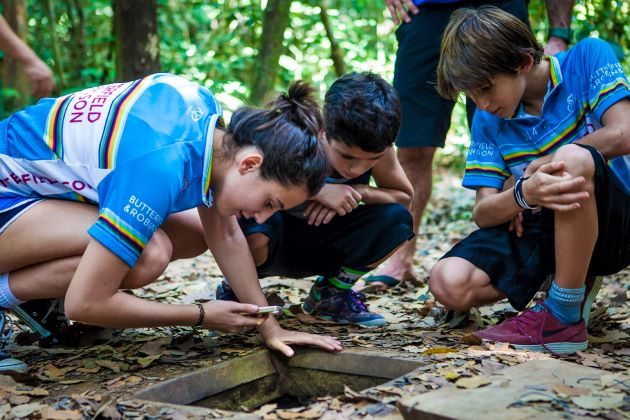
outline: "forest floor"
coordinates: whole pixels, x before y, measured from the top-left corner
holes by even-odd
[[[460,187],[458,178],[445,173],[438,175],[433,197],[421,229],[415,266],[416,284],[407,283],[388,292],[369,295],[368,302],[371,309],[384,315],[389,323],[383,328],[363,328],[337,325],[302,314],[291,318],[284,317],[280,320],[286,328],[338,336],[346,348],[382,349],[407,355],[427,363],[394,388],[374,388],[367,394],[347,390],[345,395],[320,398],[308,407],[284,409],[272,404],[264,405],[251,413],[266,419],[371,417],[402,418],[395,403],[402,398],[445,387],[475,388],[485,383],[474,378],[534,359],[557,358],[550,355],[510,349],[506,346],[481,344],[472,339],[470,332],[514,315],[514,311],[506,301],[472,311],[466,318],[445,322],[426,285],[429,269],[453,244],[474,229],[470,216],[474,196]],[[15,379],[0,375],[0,418],[143,418],[187,418],[187,412],[171,408],[150,411],[140,403],[131,401],[135,392],[159,381],[246,355],[263,347],[256,334],[216,334],[184,328],[161,328],[116,331],[106,330],[88,333],[81,337],[79,346],[42,348],[36,344],[10,347],[14,355],[28,362],[31,369],[28,375]],[[630,404],[630,269],[606,278],[597,299],[589,333],[591,342],[588,350],[560,359],[573,363],[605,370],[606,374],[598,385],[585,388],[557,387],[539,390],[535,396],[513,402],[531,409],[530,413],[543,418],[553,413],[574,417],[628,418]],[[162,279],[135,294],[166,302],[189,303],[214,297],[214,291],[222,276],[212,257],[206,254],[196,259],[172,263]],[[275,293],[291,305],[298,305],[310,289],[312,279],[297,280],[270,278],[261,281],[266,293]],[[215,409],[213,416],[220,417],[228,414]]]

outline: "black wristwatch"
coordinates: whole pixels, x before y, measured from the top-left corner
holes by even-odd
[[[548,35],[548,39],[552,37],[554,37],[562,39],[568,44],[570,44],[572,39],[572,31],[570,28],[564,27],[553,27],[549,29]]]

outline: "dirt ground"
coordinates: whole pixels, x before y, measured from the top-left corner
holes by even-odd
[[[338,325],[317,320],[304,314],[280,319],[285,328],[335,335],[340,338],[346,348],[384,349],[403,353],[428,363],[395,387],[375,388],[366,393],[349,390],[344,395],[321,398],[308,407],[285,409],[267,404],[251,414],[265,419],[374,417],[402,418],[395,403],[402,398],[445,387],[467,387],[483,386],[483,382],[470,380],[533,359],[555,358],[551,355],[512,350],[504,346],[481,345],[469,333],[486,325],[499,322],[516,313],[506,301],[475,310],[462,318],[444,321],[442,312],[428,292],[426,281],[431,266],[457,241],[475,228],[469,218],[474,195],[461,189],[455,177],[442,174],[436,184],[434,196],[421,231],[415,266],[416,283],[408,282],[389,292],[368,295],[369,308],[383,314],[389,323],[383,328],[363,328]],[[138,390],[168,378],[248,354],[262,346],[256,334],[223,335],[186,328],[161,328],[117,331],[108,330],[88,331],[75,338],[78,346],[42,348],[37,344],[9,347],[14,355],[28,362],[31,369],[28,375],[15,379],[0,375],[0,418],[187,418],[190,414],[171,409],[148,413],[144,406],[129,401]],[[607,278],[597,300],[589,333],[591,343],[588,350],[562,359],[574,363],[606,370],[607,381],[580,393],[551,390],[543,397],[514,402],[529,407],[536,416],[545,417],[552,413],[575,417],[628,418],[630,407],[630,280],[630,269]],[[213,298],[215,288],[222,276],[211,256],[206,254],[196,259],[172,263],[160,281],[135,294],[166,302],[189,303]],[[261,280],[266,293],[279,295],[288,305],[298,305],[308,292],[313,279],[298,280],[272,278]],[[16,322],[16,334],[23,328]],[[217,410],[216,417],[227,415]]]

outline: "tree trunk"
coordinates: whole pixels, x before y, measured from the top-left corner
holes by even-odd
[[[334,36],[333,30],[330,24],[328,17],[327,8],[323,2],[320,6],[320,17],[325,29],[328,38],[330,43],[331,49],[331,56],[337,77],[340,77],[346,73],[346,68],[344,60],[344,54],[342,49],[341,49]]]
[[[284,47],[283,43],[285,30],[288,26],[289,22],[289,15],[291,0],[268,0],[267,6],[264,13],[263,20],[263,26],[260,46],[254,70],[254,75],[250,98],[251,103],[257,105],[263,101],[265,94],[274,88],[278,74],[279,68],[279,59]]]
[[[7,89],[11,89],[15,91],[15,96],[12,95],[8,97],[2,95],[3,108],[10,111],[21,108],[29,103],[31,91],[29,81],[18,62],[5,54],[2,63],[2,88]],[[18,37],[26,42],[27,29],[26,22],[26,16],[24,0],[2,0],[4,9],[3,16]]]
[[[87,29],[84,11],[80,0],[65,0],[67,15],[70,23],[69,26],[70,39],[72,40],[73,46],[69,51],[69,69],[67,70],[71,79],[74,83],[79,83],[84,84],[85,82],[82,78],[81,70],[87,65],[86,59],[87,55],[86,45]]]
[[[56,29],[57,25],[57,20],[53,2],[51,0],[47,0],[46,5],[46,10],[49,26],[50,33],[52,40],[54,59],[54,67],[57,74],[57,86],[59,90],[63,91],[66,87],[59,43],[59,40]]]
[[[157,0],[113,0],[114,12],[114,31],[116,35],[116,48],[117,52],[116,67],[117,80],[122,81],[134,80],[159,71],[160,67],[159,40],[157,28]]]

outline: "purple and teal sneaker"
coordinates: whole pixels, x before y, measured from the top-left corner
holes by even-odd
[[[343,324],[352,324],[371,327],[378,326],[384,326],[386,322],[383,316],[369,311],[367,306],[363,301],[365,295],[356,292],[350,289],[341,289],[331,285],[325,278],[321,277],[317,279],[310,291],[302,306],[303,311],[318,318],[334,321]]]
[[[215,293],[215,300],[230,301],[239,302],[239,301],[234,292],[225,278],[221,282],[217,287]]]

